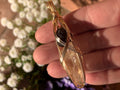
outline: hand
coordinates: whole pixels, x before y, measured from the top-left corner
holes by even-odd
[[[105,0],[104,2],[98,3],[94,5],[88,6],[73,12],[65,16],[65,20],[73,35],[75,44],[80,48],[84,55],[85,66],[86,74],[86,82],[90,84],[99,85],[107,84],[116,83],[120,82],[120,33],[120,0]],[[52,77],[59,78],[67,76],[66,72],[63,69],[59,61],[59,57],[55,42],[55,39],[53,33],[53,29],[51,21],[38,29],[35,35],[36,38],[38,42],[45,43],[45,44],[38,47],[34,52],[33,57],[34,55],[34,60],[39,64],[43,65],[44,64],[49,64],[47,68],[48,74],[52,76]]]

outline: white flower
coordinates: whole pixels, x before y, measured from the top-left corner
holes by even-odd
[[[22,63],[18,62],[16,64],[17,69],[18,67],[19,69],[22,65]]]
[[[12,78],[18,80],[19,76],[15,73],[11,73],[10,78]]]
[[[10,4],[14,4],[15,2],[15,0],[8,0],[8,1]]]
[[[38,9],[36,8],[38,8],[38,4],[36,3],[34,3],[34,8]]]
[[[2,66],[3,62],[3,60],[1,56],[0,58],[0,66]]]
[[[41,4],[45,1],[43,0],[38,0],[38,3]]]
[[[46,11],[47,7],[45,3],[42,3],[40,7],[40,10],[45,11]]]
[[[9,54],[11,58],[17,58],[18,56],[18,51],[14,46],[10,49]]]
[[[1,25],[5,27],[7,24],[7,18],[3,17],[2,19],[1,17]]]
[[[40,12],[37,10],[33,8],[31,11],[33,13],[34,17],[38,17]]]
[[[4,51],[2,47],[0,47],[0,52],[3,52]]]
[[[36,45],[34,41],[30,40],[29,39],[28,46],[29,48],[33,50],[36,48]]]
[[[34,6],[34,2],[32,1],[27,1],[27,7],[29,8],[33,8]]]
[[[26,15],[26,19],[30,22],[34,21],[33,20],[33,16],[31,12],[27,12]]]
[[[14,42],[14,46],[19,48],[23,47],[23,41],[21,39],[17,38]]]
[[[27,60],[32,60],[32,55],[28,55],[27,58]]]
[[[0,71],[5,71],[5,68],[4,67],[0,67]]]
[[[36,17],[36,21],[40,23],[43,19],[41,16],[37,16],[39,17]]]
[[[33,30],[31,26],[25,26],[25,30],[28,34],[29,33]]]
[[[21,59],[22,61],[26,61],[28,59],[27,56],[23,55],[22,54]]]
[[[4,58],[4,62],[7,64],[11,64],[12,63],[10,58],[11,57],[7,56]]]
[[[16,79],[12,78],[8,78],[7,83],[7,85],[13,88],[17,86],[18,82]]]
[[[0,90],[7,90],[9,89],[5,86],[7,85],[0,85]]]
[[[6,79],[4,73],[0,73],[0,82],[2,82]]]
[[[21,4],[26,0],[17,0],[18,3]]]
[[[18,28],[14,28],[13,30],[13,34],[14,36],[18,36],[19,32],[19,29]]]
[[[13,5],[12,3],[10,7],[13,12],[17,12],[19,7],[17,3],[13,3]]]
[[[26,12],[22,11],[20,12],[19,13],[19,17],[21,18],[25,18],[25,13]]]
[[[24,37],[25,39],[27,35],[25,31],[24,30],[20,30],[18,34],[18,38],[23,39]]]
[[[27,0],[23,0],[22,4],[24,5],[22,6],[27,6]]]
[[[22,20],[19,18],[15,18],[15,24],[19,26],[22,25]]]
[[[52,0],[55,6],[59,4],[59,1],[57,0]]]
[[[48,18],[48,12],[43,10],[42,9],[40,14],[41,18]]]
[[[8,21],[7,20],[7,25],[6,25],[8,29],[13,29],[14,27],[12,22]]]
[[[13,88],[13,90],[19,90],[17,88]]]
[[[24,12],[29,12],[30,10],[30,8],[26,7],[25,9],[24,7]]]
[[[7,43],[6,39],[0,39],[0,46],[4,47]]]
[[[33,65],[30,63],[28,62],[23,65],[23,70],[27,73],[31,72],[33,69]]]

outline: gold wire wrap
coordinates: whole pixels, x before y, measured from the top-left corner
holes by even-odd
[[[60,61],[63,67],[66,71],[68,75],[74,84],[77,88],[81,88],[84,87],[85,83],[85,75],[82,60],[83,62],[83,57],[81,53],[79,53],[77,49],[74,46],[72,37],[69,29],[67,25],[64,21],[63,19],[58,13],[55,8],[54,4],[53,4],[52,0],[50,0],[47,2],[46,3],[50,11],[53,16],[53,31],[56,39],[56,43],[59,53]],[[56,35],[56,31],[61,27],[62,27],[66,30],[67,34],[67,41],[64,45],[64,47],[59,46],[57,42],[58,42],[58,37]],[[63,44],[62,42],[61,44]]]

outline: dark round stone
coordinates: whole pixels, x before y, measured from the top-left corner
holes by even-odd
[[[66,43],[67,37],[67,33],[65,29],[63,28],[59,28],[56,33],[57,37],[61,39],[60,40],[64,42],[65,43]],[[59,42],[57,42],[58,45],[62,47],[64,47],[64,45],[63,45]]]
[[[67,33],[65,29],[63,28],[59,28],[56,33],[57,37],[58,37],[64,42],[66,42],[67,38]]]

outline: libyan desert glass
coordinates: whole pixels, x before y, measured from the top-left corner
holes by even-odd
[[[63,19],[57,12],[52,1],[51,0],[47,2],[47,5],[50,10],[51,14],[52,12],[53,18],[53,29],[56,40],[56,44],[59,52],[60,60],[61,63],[63,67],[66,71],[68,75],[72,81],[75,85],[76,87],[81,88],[85,85],[85,78],[83,66],[82,60],[83,62],[82,54],[74,47],[74,43],[72,42],[74,42],[72,38],[72,34],[71,34],[69,29],[67,25],[66,24]]]

